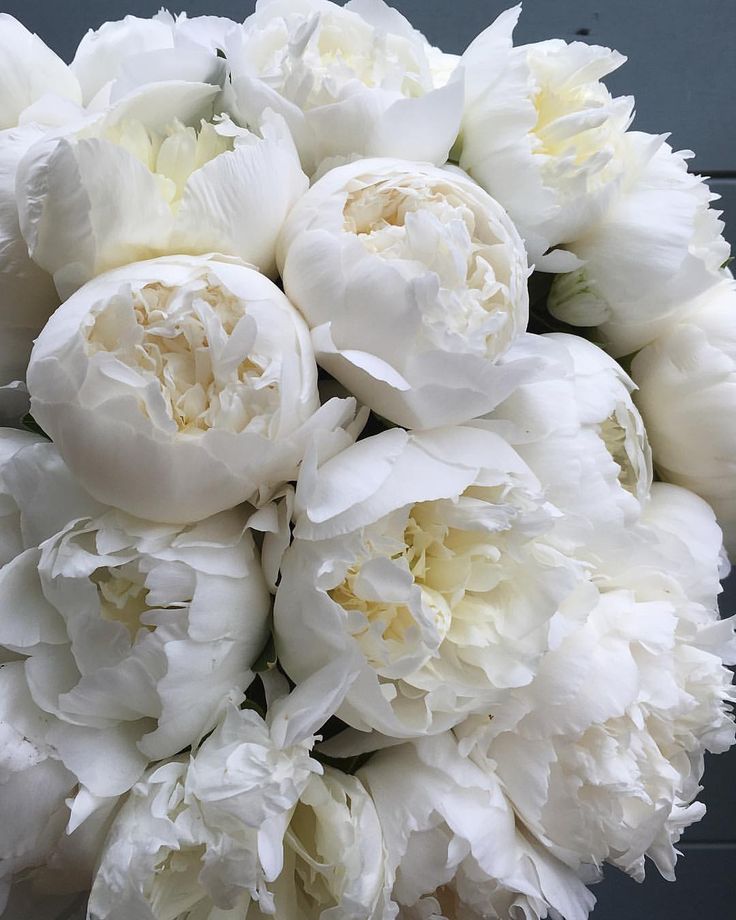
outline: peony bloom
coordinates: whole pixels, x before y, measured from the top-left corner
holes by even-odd
[[[491,720],[473,716],[457,731],[474,761],[497,774],[517,814],[545,849],[577,871],[592,871],[607,860],[641,881],[644,876],[644,856],[650,857],[665,878],[674,879],[675,846],[684,828],[703,817],[705,808],[693,800],[700,789],[704,751],[723,752],[734,742],[734,727],[727,703],[733,699],[730,672],[723,666],[722,650],[711,645],[715,619],[702,628],[703,641],[686,620],[681,631],[677,608],[663,591],[656,600],[640,601],[634,591],[607,590],[583,622],[546,655],[532,684],[513,691]]]
[[[347,655],[357,655],[360,672],[337,715],[356,729],[402,738],[440,732],[458,723],[467,712],[488,712],[512,687],[528,685],[549,645],[554,615],[576,588],[582,576],[578,564],[554,549],[550,539],[557,512],[544,501],[535,479],[514,451],[498,435],[472,428],[451,428],[411,433],[396,428],[358,442],[315,469],[312,457],[305,460],[297,487],[293,545],[285,552],[275,606],[275,632],[278,657],[291,678],[298,682]]]
[[[732,280],[724,280],[693,303],[687,315],[637,355],[632,364],[632,374],[639,388],[635,398],[645,420],[654,453],[655,464],[663,479],[685,486],[709,501],[715,510],[725,534],[726,546],[732,555],[736,554],[736,391],[736,286]]]
[[[23,111],[48,94],[65,99],[75,104],[81,103],[82,99],[79,83],[70,68],[35,34],[31,33],[11,15],[0,12],[0,130],[18,126]]]
[[[14,457],[24,448],[32,445],[45,443],[42,438],[29,432],[10,428],[0,428],[0,567],[15,558],[24,548],[19,507],[13,495],[12,472],[10,473],[11,481],[6,481],[6,474],[10,469]]]
[[[525,241],[531,263],[545,270],[560,270],[566,254],[545,255],[549,249],[578,239],[602,212],[620,180],[626,165],[620,154],[621,139],[632,119],[633,97],[614,98],[600,81],[626,61],[621,54],[604,47],[553,40],[512,48],[512,34],[522,7],[518,6],[505,12],[468,47],[461,60],[466,82],[466,98],[460,145],[460,165],[506,208]]]
[[[171,920],[182,917],[209,917],[230,910],[241,920],[275,913],[272,883],[278,880],[288,858],[290,871],[295,871],[295,858],[309,865],[310,828],[297,822],[290,834],[293,852],[285,857],[283,839],[301,796],[307,793],[304,808],[314,810],[313,831],[325,823],[326,802],[316,804],[321,795],[310,783],[323,769],[309,754],[315,741],[313,731],[326,720],[344,691],[349,676],[342,664],[325,675],[330,691],[325,694],[315,682],[302,684],[290,695],[272,701],[265,721],[253,711],[229,706],[210,735],[193,754],[155,767],[134,787],[113,826],[105,844],[89,902],[89,920]],[[332,795],[338,823],[346,807],[334,782],[326,779],[319,789]],[[303,919],[292,907],[291,913],[278,916]],[[366,836],[364,847],[380,842]],[[307,848],[299,848],[298,837],[300,831]],[[362,822],[365,829],[371,828],[370,817]],[[356,817],[363,809],[356,799]],[[366,874],[366,887],[374,881]],[[332,884],[341,884],[335,873]],[[326,839],[321,833],[317,847]]]
[[[46,916],[42,908],[51,902],[57,911],[78,892],[89,888],[95,862],[116,803],[115,798],[98,799],[78,787],[77,777],[63,765],[56,750],[46,739],[51,719],[32,701],[25,677],[23,661],[18,660],[0,665],[0,910],[5,918]]]
[[[37,37],[11,16],[0,12],[0,424],[15,424],[28,410],[28,398],[24,383],[28,360],[33,341],[60,301],[51,276],[32,260],[20,228],[16,184],[19,165],[28,150],[50,132],[80,118],[82,97],[78,81],[67,65]]]
[[[232,75],[229,103],[235,117],[243,124],[259,124],[265,110],[270,108],[285,117],[300,153],[304,168],[310,175],[325,161],[340,162],[357,157],[391,156],[443,164],[458,134],[463,104],[463,85],[460,73],[447,75],[447,64],[439,65],[437,50],[397,11],[380,0],[350,0],[344,7],[327,0],[258,0],[255,11],[241,29],[229,33],[226,52]]]
[[[688,302],[719,282],[725,276],[721,268],[729,256],[730,248],[721,235],[723,224],[709,205],[716,197],[701,178],[686,171],[690,152],[674,153],[661,137],[629,131],[622,144],[624,175],[620,187],[600,221],[565,247],[578,259],[574,270],[555,278],[549,298],[549,310],[557,317],[575,326],[597,327],[602,344],[615,356],[631,354],[663,333],[688,306]]]
[[[736,661],[735,620],[720,620],[717,607],[718,579],[723,573],[720,532],[706,503],[680,487],[656,482],[638,524],[612,534],[608,552],[599,552],[590,576],[600,590],[563,609],[556,625],[556,642],[541,661],[532,683],[511,689],[491,718],[472,717],[455,730],[471,760],[498,775],[519,817],[545,848],[577,871],[596,871],[606,860],[641,880],[647,855],[666,878],[673,879],[677,842],[683,829],[701,817],[705,808],[694,799],[700,791],[704,751],[723,752],[734,743],[734,724],[729,705],[735,698],[727,665]]]
[[[656,553],[636,553],[627,568],[624,583],[632,584],[635,573],[646,571],[649,579],[655,584],[666,578],[670,596],[674,597],[677,592],[671,587],[674,580],[687,599],[687,606],[679,605],[680,619],[692,616],[698,605],[705,611],[696,620],[700,625],[717,623],[730,636],[730,626],[719,621],[717,596],[721,591],[720,582],[728,575],[729,567],[723,545],[723,533],[709,504],[692,492],[679,486],[657,481],[652,487],[649,499],[639,522],[644,541],[651,547],[656,544]],[[637,581],[637,590],[642,591],[642,585]]]
[[[174,755],[211,729],[227,696],[239,698],[254,676],[250,670],[267,639],[270,599],[253,541],[245,527],[245,512],[231,510],[189,527],[144,522],[99,505],[79,490],[51,444],[39,442],[20,450],[4,465],[3,480],[19,511],[22,551],[0,569],[0,644],[25,661],[25,673],[34,703],[43,711],[48,727],[45,739],[63,763],[94,796],[116,796],[131,787],[150,761]]]
[[[273,274],[275,242],[287,213],[308,186],[284,121],[271,113],[262,122],[259,135],[238,127],[225,116],[218,116],[219,85],[176,80],[142,86],[99,114],[90,115],[31,146],[18,168],[17,197],[21,228],[33,260],[52,275],[63,298],[93,277],[120,265],[170,253],[206,254],[215,251],[243,259],[268,274]],[[109,201],[117,202],[111,213]]]
[[[487,917],[523,917],[529,920],[540,920],[552,914],[570,920],[585,920],[596,900],[576,874],[532,839],[518,819],[498,777],[467,758],[452,732],[406,744],[377,753],[357,774],[374,799],[384,835],[389,868],[395,875],[393,894],[407,920],[431,918],[454,920],[482,920]]]
[[[553,334],[529,337],[524,344],[537,359],[539,376],[519,386],[512,395],[484,419],[472,423],[498,432],[510,442],[539,479],[548,498],[566,516],[558,528],[588,546],[611,528],[635,522],[648,498],[652,480],[651,453],[643,423],[630,395],[635,386],[617,363],[595,345],[574,335]]]
[[[352,920],[389,920],[395,916],[396,908],[390,897],[391,885],[386,873],[383,837],[375,805],[359,779],[328,767],[323,775],[313,774],[296,805],[284,837],[284,869],[270,887],[274,896],[275,916],[282,920],[320,920],[331,915]],[[253,920],[249,912],[242,920]]]
[[[0,421],[14,421],[27,411],[28,401],[23,383],[33,342],[48,318],[58,305],[59,299],[51,276],[30,259],[26,243],[20,230],[15,188],[18,165],[30,147],[45,135],[45,129],[34,123],[0,131]]]
[[[358,161],[331,171],[314,185],[291,212],[279,242],[278,259],[286,292],[308,321],[319,363],[375,412],[405,427],[424,428],[463,422],[492,408],[522,379],[527,364],[509,359],[502,369],[496,364],[525,330],[528,316],[527,265],[523,244],[503,208],[460,172],[392,159]]]
[[[82,288],[53,315],[34,347],[28,378],[34,416],[50,435],[78,479],[96,498],[143,518],[179,523],[200,519],[238,504],[294,478],[308,438],[314,431],[338,428],[351,414],[352,401],[335,399],[320,408],[317,387],[317,371],[306,325],[278,288],[254,269],[228,261],[190,257],[173,257],[127,266],[99,278]]]
[[[206,16],[190,18],[184,13],[175,17],[163,9],[150,19],[128,15],[123,20],[106,22],[96,30],[89,30],[79,44],[70,68],[79,81],[85,105],[96,112],[144,84],[180,80],[208,83],[223,86],[226,76],[224,60],[217,55],[217,48],[223,49],[225,34],[236,25],[230,20]]]

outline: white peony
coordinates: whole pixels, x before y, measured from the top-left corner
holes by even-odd
[[[380,0],[350,0],[344,7],[327,0],[258,0],[255,11],[241,29],[229,33],[226,52],[232,77],[229,102],[235,117],[243,124],[257,125],[268,107],[284,116],[295,139],[305,170],[311,175],[325,159],[334,163],[357,157],[392,156],[441,164],[445,162],[459,130],[463,101],[462,75],[436,74],[436,50],[400,13]]]
[[[273,274],[276,239],[288,211],[308,186],[286,126],[278,116],[267,114],[257,135],[218,115],[219,85],[177,80],[142,86],[99,114],[89,115],[32,145],[18,167],[17,198],[22,232],[33,260],[52,275],[62,296],[67,297],[83,283],[113,267],[170,253],[204,254],[215,251],[244,259],[268,274]]]
[[[80,290],[53,315],[34,347],[28,378],[33,413],[85,487],[102,501],[147,519],[185,523],[227,509],[294,477],[310,434],[336,428],[350,417],[354,401],[334,399],[320,408],[317,387],[317,370],[306,325],[279,289],[254,269],[229,261],[190,257],[173,257],[127,266],[94,280]]]
[[[20,230],[15,188],[18,165],[29,148],[46,134],[44,128],[33,123],[0,131],[0,421],[15,420],[27,410],[27,396],[22,386],[33,341],[60,301],[50,275],[31,260],[26,243]]]
[[[273,698],[265,721],[253,711],[229,706],[213,732],[189,758],[181,757],[150,770],[134,788],[114,824],[105,845],[89,902],[89,920],[197,920],[229,911],[242,920],[274,913],[274,897],[270,887],[284,869],[284,836],[298,801],[322,766],[309,755],[315,740],[313,731],[325,721],[343,693],[349,676],[342,663],[325,675],[330,691],[324,694],[320,683],[304,683],[287,697]]]
[[[30,32],[10,14],[0,13],[0,130],[18,126],[23,111],[48,94],[79,104],[82,98],[78,81],[68,66],[36,35]]]
[[[296,805],[284,837],[284,869],[270,886],[274,896],[275,916],[282,920],[324,920],[327,916],[345,920],[391,920],[397,913],[390,897],[390,881],[386,871],[383,838],[375,805],[358,778],[327,767],[323,775],[313,774]],[[241,920],[254,920],[249,912]]]
[[[718,218],[720,213],[708,207],[716,197],[701,178],[686,171],[689,152],[674,153],[661,137],[629,131],[622,142],[622,156],[625,167],[622,185],[599,222],[566,246],[578,261],[576,269],[555,278],[549,298],[549,310],[557,317],[575,326],[598,327],[599,340],[615,356],[631,354],[667,330],[693,299],[725,277],[721,268],[729,256],[730,248],[721,235],[723,224]]]
[[[546,270],[559,270],[564,254],[545,255],[549,249],[576,240],[600,216],[621,177],[626,164],[619,152],[622,136],[632,120],[633,97],[614,98],[600,81],[626,60],[619,53],[603,47],[553,40],[512,48],[512,34],[522,7],[518,6],[501,14],[468,48],[461,59],[466,85],[466,98],[459,149],[459,164],[507,209],[526,242],[531,263]]]
[[[502,369],[496,364],[525,330],[528,316],[527,265],[523,244],[501,206],[458,170],[442,170],[426,165],[391,159],[376,159],[353,163],[330,171],[299,201],[287,220],[277,251],[286,293],[308,321],[319,363],[375,412],[405,427],[425,428],[463,422],[487,411],[509,394],[528,369],[525,362],[508,360]]]
[[[275,632],[278,657],[291,678],[298,682],[345,655],[357,655],[361,671],[337,715],[354,728],[400,738],[440,732],[460,721],[467,712],[489,712],[510,688],[528,684],[549,645],[555,613],[576,588],[582,576],[578,564],[556,550],[548,538],[558,513],[544,501],[537,482],[518,456],[498,435],[472,428],[449,428],[411,434],[396,428],[359,442],[315,469],[312,457],[304,461],[297,488],[293,545],[285,552],[275,606]]]
[[[163,82],[177,79],[223,85],[226,78],[225,60],[217,55],[217,48],[223,49],[225,34],[236,25],[230,20],[207,16],[190,18],[184,13],[175,17],[163,9],[150,19],[128,15],[122,20],[105,22],[97,30],[89,30],[81,40],[70,67],[79,81],[84,101],[92,110],[99,110],[146,83]]]
[[[518,820],[497,776],[467,759],[451,732],[376,753],[358,775],[374,799],[382,826],[390,869],[396,874],[392,897],[402,906],[401,916],[409,920],[432,918],[454,920],[482,920],[489,917],[523,917],[527,920],[540,920],[552,914],[570,920],[585,920],[596,901],[576,874],[531,838]]]
[[[211,729],[227,696],[239,698],[254,676],[250,670],[267,640],[270,599],[254,544],[245,526],[245,513],[235,509],[187,527],[144,522],[99,505],[81,492],[51,444],[38,442],[18,451],[3,469],[3,482],[19,509],[22,551],[0,569],[0,644],[25,660],[25,673],[33,700],[50,723],[45,737],[60,759],[94,795],[111,796],[127,791],[151,761],[176,754]]]
[[[644,580],[651,581],[653,591],[656,585],[667,584],[667,592],[673,601],[677,593],[672,582],[678,585],[688,603],[677,605],[681,621],[692,618],[699,606],[703,612],[693,620],[696,625],[715,625],[714,632],[721,630],[726,637],[731,635],[730,623],[719,621],[717,596],[722,591],[720,582],[727,576],[730,567],[723,547],[723,533],[709,504],[689,490],[669,483],[655,482],[639,523],[642,537],[651,550],[647,553],[633,553],[623,573],[622,584],[635,584],[640,595],[644,589]],[[610,559],[606,557],[606,570],[610,568]]]
[[[566,515],[558,528],[588,546],[613,527],[635,522],[647,500],[652,482],[652,459],[644,425],[630,394],[635,386],[619,365],[598,347],[577,336],[562,334],[529,337],[523,344],[538,363],[538,377],[519,386],[512,395],[484,419],[472,424],[493,429],[506,438],[538,477],[550,501]]]
[[[25,681],[22,661],[13,661],[0,665],[0,798],[0,911],[4,910],[13,874],[43,861],[54,840],[61,836],[68,817],[65,800],[78,781],[44,742],[45,728],[44,713],[33,704]]]
[[[26,431],[9,428],[0,428],[0,567],[15,558],[24,549],[24,541],[21,526],[21,519],[19,507],[13,495],[12,480],[12,471],[10,483],[6,481],[6,473],[10,468],[13,457],[24,448],[36,444],[41,444],[45,441],[39,436]]]
[[[703,627],[703,644],[686,621],[681,635],[677,607],[663,591],[657,600],[639,601],[634,591],[607,590],[585,620],[545,656],[533,683],[512,692],[490,720],[473,716],[458,730],[475,761],[496,772],[520,818],[546,849],[577,871],[595,869],[607,860],[640,880],[644,877],[644,856],[650,857],[665,877],[673,880],[677,842],[683,829],[703,816],[704,807],[693,799],[700,789],[704,751],[724,752],[734,741],[734,727],[727,703],[733,698],[730,672],[724,667],[720,649],[711,647],[710,635],[716,620]]]
[[[718,613],[719,575],[723,574],[720,532],[706,503],[678,486],[656,483],[636,526],[612,532],[608,553],[599,551],[591,577],[600,590],[563,609],[556,623],[556,643],[544,657],[531,684],[510,690],[490,718],[472,717],[455,730],[473,761],[499,776],[518,816],[546,849],[578,871],[593,872],[606,860],[641,880],[647,855],[666,878],[674,878],[675,846],[684,828],[701,817],[705,808],[697,801],[705,751],[724,752],[734,742],[732,675],[725,666],[736,661],[734,620],[721,620]]]
[[[639,388],[635,398],[645,420],[652,445],[656,467],[662,478],[689,488],[710,502],[715,510],[725,534],[726,545],[732,555],[736,554],[736,354],[736,286],[732,280],[724,280],[693,303],[687,315],[637,355],[632,364],[632,374]]]
[[[28,398],[24,383],[28,359],[33,341],[60,301],[50,275],[32,260],[20,228],[16,186],[19,164],[29,149],[49,133],[80,118],[82,97],[77,79],[64,62],[36,36],[11,16],[0,12],[0,424],[15,424],[28,410]]]
[[[47,735],[52,719],[34,704],[27,685],[22,661],[0,664],[0,913],[9,919],[41,915],[42,902],[53,900],[58,910],[67,897],[89,888],[95,862],[116,803],[115,798],[98,799],[78,787],[77,777],[63,765],[54,746],[48,743]]]

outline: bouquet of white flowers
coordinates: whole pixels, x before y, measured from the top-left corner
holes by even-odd
[[[0,482],[0,913],[9,920],[483,920],[585,920],[606,862],[641,880],[647,859],[673,879],[679,836],[705,812],[698,799],[705,752],[723,752],[734,742],[731,673],[736,654],[734,623],[719,617],[717,599],[736,541],[736,291],[713,193],[662,138],[631,130],[633,98],[613,98],[601,80],[625,59],[607,48],[556,40],[513,46],[518,7],[503,14],[458,57],[442,53],[382,0],[260,0],[246,22],[168,15],[109,22],[83,38],[69,67],[11,16],[0,15]]]

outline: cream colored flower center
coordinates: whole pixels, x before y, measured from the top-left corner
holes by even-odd
[[[218,133],[214,124],[202,120],[199,130],[187,126],[176,120],[160,132],[146,126],[138,120],[127,119],[109,128],[104,133],[104,138],[124,148],[153,173],[157,176],[163,196],[175,211],[181,199],[191,174],[222,153],[233,150],[233,138]]]
[[[323,829],[319,824],[314,808],[299,801],[296,806],[284,840],[285,844],[293,853],[295,862],[294,875],[302,894],[307,917],[319,918],[325,909],[338,907],[339,901],[336,895],[342,888],[340,876],[344,874],[344,867],[341,863],[344,855],[338,852],[324,853],[324,849],[330,850],[329,832],[326,836]]]
[[[578,177],[583,170],[586,174],[587,192],[602,188],[620,172],[621,164],[614,154],[629,122],[630,106],[626,99],[615,100],[599,80],[596,65],[582,64],[574,74],[561,71],[564,59],[558,61],[555,52],[529,51],[529,62],[538,87],[533,100],[538,118],[532,132],[537,142],[532,152],[550,158],[543,168],[551,184],[559,184],[562,179]]]
[[[151,609],[147,603],[147,591],[144,577],[135,563],[128,563],[118,567],[97,569],[90,578],[97,586],[100,603],[100,614],[103,619],[122,623],[128,630],[133,640],[141,628],[152,630],[153,626],[145,626],[141,622],[141,616]]]
[[[241,325],[247,322],[246,304],[221,287],[199,280],[181,288],[171,288],[159,283],[152,283],[133,293],[130,300],[122,296],[108,300],[99,307],[87,332],[87,353],[111,352],[120,361],[143,376],[158,382],[166,413],[180,432],[196,435],[215,427],[235,432],[250,431],[267,432],[279,404],[279,363],[263,355],[248,353],[243,341],[249,339]]]
[[[599,433],[610,455],[619,468],[618,481],[624,489],[637,498],[641,497],[642,483],[647,483],[647,475],[645,455],[636,432],[636,419],[624,404],[618,404],[612,414],[600,424]]]
[[[424,648],[426,655],[417,668],[436,656],[442,643],[448,641],[457,646],[472,645],[479,648],[496,644],[506,616],[505,603],[514,586],[508,586],[509,570],[505,559],[507,538],[504,532],[510,525],[509,512],[498,506],[497,525],[485,528],[462,519],[466,512],[473,516],[480,507],[490,506],[501,499],[496,489],[470,488],[457,502],[435,501],[415,504],[408,513],[402,540],[373,540],[367,532],[364,558],[356,561],[340,584],[328,593],[346,612],[361,614],[354,622],[352,631],[368,661],[380,672],[382,665]],[[366,561],[381,555],[410,575],[413,590],[404,601],[397,602],[377,596],[373,585],[366,591],[363,578]],[[452,516],[457,511],[457,526],[453,526]]]
[[[410,98],[421,96],[432,88],[432,80],[420,38],[416,44],[398,35],[381,34],[357,15],[341,11],[335,14],[322,13],[309,16],[293,15],[260,28],[252,34],[248,49],[250,59],[261,77],[274,89],[304,110],[334,103],[344,97],[346,85],[357,82],[368,88],[382,88]]]
[[[511,292],[511,265],[510,242],[495,233],[489,220],[483,216],[450,183],[442,184],[408,177],[401,185],[393,179],[360,186],[349,192],[344,209],[345,230],[356,235],[366,249],[393,263],[407,279],[435,274],[440,290],[417,286],[417,294],[426,336],[433,346],[443,350],[468,352],[492,357],[505,351],[517,331]]]
[[[420,506],[414,506],[405,528],[403,542],[384,540],[366,545],[366,557],[350,567],[342,583],[328,592],[330,597],[348,612],[361,614],[355,622],[354,637],[359,641],[367,658],[378,670],[387,657],[391,660],[398,658],[424,634],[424,641],[432,648],[437,648],[451,625],[451,612],[443,598],[423,581],[427,572],[426,559],[426,547],[433,539],[421,530],[414,517],[414,511]],[[418,592],[410,592],[404,601],[378,598],[362,585],[364,561],[382,555],[411,576],[411,580]]]
[[[155,871],[147,880],[144,893],[154,916],[160,920],[178,920],[183,916],[190,916],[187,912],[198,905],[210,907],[209,900],[206,896],[199,881],[199,877],[206,848],[202,846],[186,846],[178,851],[168,851],[165,860],[158,865]]]

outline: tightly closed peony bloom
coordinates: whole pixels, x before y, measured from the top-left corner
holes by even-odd
[[[459,130],[463,101],[462,74],[447,74],[445,63],[437,74],[438,52],[403,16],[380,0],[350,0],[344,7],[327,0],[258,0],[255,11],[240,30],[229,33],[226,52],[232,76],[228,102],[239,123],[258,125],[267,107],[285,117],[300,153],[304,168],[311,176],[324,160],[333,163],[360,156],[392,156],[441,164],[445,162]]]
[[[402,907],[401,917],[410,920],[482,920],[489,917],[522,917],[526,920],[540,920],[552,914],[570,920],[585,920],[596,900],[575,873],[532,839],[518,820],[497,776],[467,759],[451,732],[379,752],[357,774],[374,798],[384,835],[390,870],[396,874],[393,897]]]
[[[725,276],[721,268],[731,251],[721,234],[723,224],[709,204],[717,198],[699,176],[687,172],[689,152],[675,153],[660,137],[629,131],[622,144],[624,175],[619,189],[600,221],[566,247],[579,260],[574,270],[555,278],[549,298],[549,310],[557,317],[575,326],[597,326],[601,343],[615,356],[631,354],[668,329],[679,314],[687,309],[688,302],[719,282]]]
[[[106,22],[96,30],[89,30],[80,42],[70,68],[79,80],[85,104],[97,112],[143,84],[179,79],[221,85],[225,83],[225,61],[215,53],[224,46],[224,35],[236,25],[230,20],[207,16],[188,18],[185,12],[175,17],[163,9],[150,19],[128,15],[123,20]]]
[[[19,508],[22,551],[0,570],[0,644],[25,660],[25,672],[34,703],[47,714],[47,740],[63,763],[93,795],[112,796],[124,792],[139,778],[149,761],[174,755],[211,729],[227,696],[239,698],[254,676],[250,670],[267,639],[270,599],[253,542],[245,526],[245,513],[234,509],[189,527],[147,523],[98,505],[80,491],[50,443],[36,443],[18,451],[3,469],[3,482]]]
[[[308,320],[319,363],[375,412],[405,427],[424,428],[463,422],[487,411],[508,395],[529,369],[526,362],[508,359],[503,369],[495,365],[525,330],[528,317],[527,264],[523,243],[502,208],[461,172],[390,159],[374,159],[334,169],[314,185],[291,212],[279,242],[278,260],[287,294]]]
[[[736,352],[736,286],[732,280],[725,280],[693,303],[689,313],[668,331],[638,354],[632,364],[632,374],[639,388],[636,399],[646,423],[658,471],[664,479],[685,486],[709,501],[715,510],[724,533],[727,550],[736,558]]]
[[[594,344],[574,335],[553,334],[529,337],[523,345],[538,359],[539,377],[519,386],[494,412],[472,424],[495,430],[510,442],[539,479],[549,500],[566,515],[557,528],[587,547],[616,527],[635,522],[648,498],[653,476],[651,454],[643,422],[630,395],[635,386],[616,362]]]
[[[35,419],[54,439],[63,457],[86,488],[101,501],[153,520],[186,523],[226,509],[295,477],[308,437],[315,431],[336,429],[351,416],[355,401],[334,399],[320,408],[317,387],[317,371],[306,325],[278,288],[254,269],[233,262],[191,257],[173,257],[124,267],[91,282],[64,304],[47,324],[34,349],[28,379]]]
[[[324,722],[344,691],[348,674],[342,663],[325,676],[330,691],[325,694],[315,682],[302,684],[290,696],[271,701],[266,722],[253,711],[229,706],[213,732],[189,758],[181,757],[152,769],[133,790],[120,812],[105,843],[89,903],[89,920],[193,920],[231,911],[237,920],[258,920],[275,909],[271,883],[278,880],[285,866],[284,837],[301,796],[306,793],[305,809],[314,809],[312,831],[325,821],[310,780],[323,771],[319,763],[310,757],[315,729]],[[298,819],[291,836],[290,871],[295,869],[294,858],[309,864],[309,827],[300,827]],[[336,810],[340,810],[340,796],[333,781],[325,780],[320,789],[333,792]],[[300,849],[297,838],[300,828],[307,847]],[[361,841],[367,848],[371,842],[380,848],[380,838]],[[292,911],[286,918],[306,916]],[[335,873],[332,884],[341,884]]]
[[[632,120],[633,97],[613,98],[600,80],[626,61],[622,55],[603,47],[553,40],[512,48],[512,34],[522,7],[518,6],[505,12],[468,47],[461,60],[466,77],[466,99],[460,144],[460,165],[506,208],[526,242],[530,261],[538,268],[556,271],[564,264],[565,253],[544,254],[551,248],[577,239],[600,216],[623,173],[626,164],[619,152],[622,136]]]
[[[177,80],[143,86],[98,115],[91,115],[33,145],[18,167],[17,196],[21,228],[33,260],[52,275],[63,298],[87,281],[112,267],[170,253],[220,253],[239,257],[272,275],[276,239],[288,211],[308,186],[286,126],[280,117],[269,114],[261,123],[260,136],[235,125],[225,116],[217,118],[219,86]],[[109,201],[117,201],[112,213]]]
[[[81,103],[82,97],[78,81],[68,66],[36,35],[30,32],[12,16],[0,12],[0,130],[17,126],[23,111],[47,94],[57,96],[76,104]]]
[[[554,614],[576,588],[582,576],[578,564],[554,549],[548,537],[558,513],[542,498],[537,482],[515,452],[496,434],[471,428],[449,428],[409,434],[397,428],[358,442],[315,470],[312,457],[305,461],[297,488],[294,541],[284,556],[275,606],[275,635],[279,658],[290,677],[298,682],[346,655],[358,655],[360,672],[337,715],[354,728],[402,738],[440,732],[460,721],[467,712],[489,712],[509,688],[528,684],[549,644]]]

